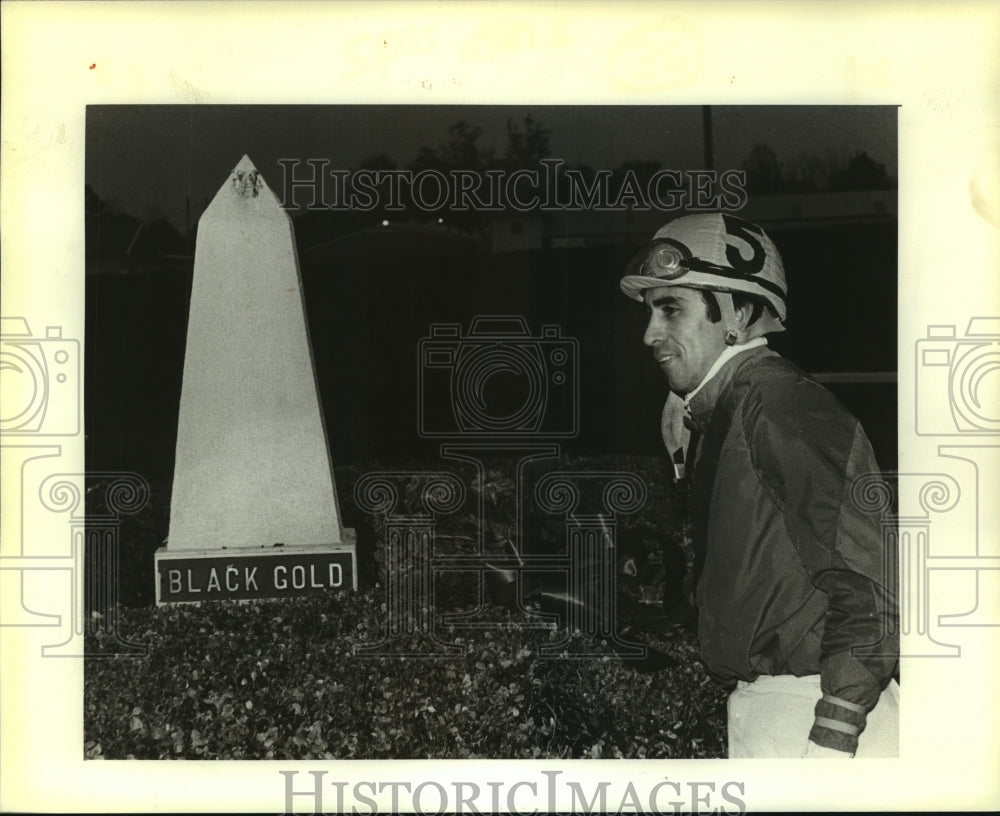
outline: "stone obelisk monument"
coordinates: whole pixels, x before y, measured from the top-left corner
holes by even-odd
[[[356,587],[356,559],[353,532],[342,528],[333,472],[308,335],[304,298],[291,220],[248,157],[242,157],[199,221],[182,385],[168,540],[155,555],[158,603],[283,596]]]

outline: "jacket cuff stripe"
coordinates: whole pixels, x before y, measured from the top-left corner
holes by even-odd
[[[823,717],[815,717],[815,725],[821,727],[836,731],[856,737],[860,732],[859,728],[850,724]]]
[[[825,702],[835,705],[860,714],[866,714],[867,710],[862,706],[837,697],[829,694],[824,694],[822,698]]]

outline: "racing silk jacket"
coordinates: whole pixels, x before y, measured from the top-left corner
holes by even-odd
[[[879,472],[869,442],[856,419],[827,391],[772,350],[760,346],[734,356],[690,399],[691,427],[700,437],[695,449],[691,493],[694,520],[695,576],[701,653],[710,671],[723,681],[753,680],[762,675],[821,675],[823,697],[818,703],[810,739],[820,745],[853,753],[867,716],[893,675],[898,657],[895,556],[883,543],[879,516],[863,509],[851,489],[857,476]]]

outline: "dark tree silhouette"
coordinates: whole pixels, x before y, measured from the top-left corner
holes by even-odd
[[[464,120],[460,120],[448,128],[449,139],[441,148],[422,147],[409,168],[417,172],[426,169],[435,169],[445,173],[454,169],[485,170],[496,166],[495,150],[481,147],[479,143],[483,130],[481,126],[471,126]]]
[[[817,153],[801,153],[792,163],[782,168],[782,190],[789,192],[815,192],[827,187],[830,174],[829,165]]]
[[[746,172],[747,176],[746,190],[752,195],[767,195],[779,192],[781,180],[781,167],[773,150],[765,144],[755,144],[741,165]]]
[[[550,157],[549,140],[552,132],[535,121],[532,116],[526,115],[519,127],[512,119],[508,119],[506,124],[507,144],[504,156],[504,163],[507,168],[512,169],[537,165],[541,159]]]
[[[884,164],[878,163],[865,152],[855,152],[844,169],[831,173],[829,185],[830,190],[847,191],[887,189],[892,187]]]
[[[829,148],[824,156],[814,153],[802,153],[790,164],[782,164],[771,148],[763,144],[756,144],[741,165],[747,174],[747,189],[749,193],[759,195],[783,193],[815,192],[824,190],[835,191],[857,191],[891,189],[895,183],[887,173],[885,164],[878,163],[864,151],[855,151],[851,158],[845,161],[845,153]]]

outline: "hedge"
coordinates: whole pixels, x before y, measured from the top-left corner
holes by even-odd
[[[85,751],[87,758],[286,759],[357,758],[687,758],[724,756],[725,691],[705,674],[692,631],[659,611],[665,583],[679,593],[678,566],[668,562],[684,540],[683,513],[662,477],[658,459],[562,461],[556,469],[627,470],[643,477],[650,489],[646,510],[618,522],[620,556],[634,556],[641,572],[635,579],[619,574],[617,630],[624,639],[649,645],[654,663],[624,660],[611,645],[559,627],[527,628],[516,614],[499,605],[488,609],[496,629],[436,628],[442,641],[457,648],[458,654],[436,658],[362,656],[358,650],[381,641],[387,626],[384,543],[378,522],[367,520],[353,504],[351,489],[361,470],[337,470],[344,521],[359,528],[360,590],[291,599],[153,606],[141,591],[127,589],[130,576],[152,584],[152,552],[166,535],[167,501],[157,488],[150,511],[122,523],[123,542],[150,564],[123,563],[124,586],[115,621],[117,637],[147,645],[145,657],[97,657],[115,651],[115,643],[100,628],[88,634],[85,679]],[[471,471],[461,474],[473,492],[481,492],[488,513],[487,546],[503,552],[514,536],[513,486],[501,470],[489,472],[482,486],[473,482]],[[475,608],[479,592],[475,573],[457,571],[438,575],[434,614]],[[475,544],[478,521],[472,514],[459,512],[439,523],[439,549],[462,554]],[[559,530],[527,513],[524,536],[534,548],[559,546]],[[409,646],[395,651],[424,652],[426,644],[413,634]],[[541,656],[540,647],[560,642],[558,656]],[[539,593],[532,604],[552,611]]]
[[[384,624],[384,604],[379,587],[362,594],[341,593],[275,601],[208,603],[125,611],[119,622],[119,634],[148,646],[146,657],[90,658],[85,675],[85,749],[87,758],[288,759],[355,758],[592,758],[723,757],[724,691],[705,674],[690,634],[678,626],[655,643],[678,664],[658,672],[639,673],[605,645],[573,632],[565,646],[566,657],[538,657],[537,648],[565,634],[559,630],[446,630],[447,641],[464,648],[464,655],[442,658],[360,657],[353,648],[380,640]],[[577,650],[605,651],[600,657],[572,658]]]

